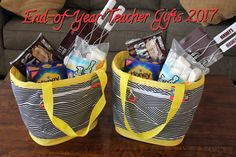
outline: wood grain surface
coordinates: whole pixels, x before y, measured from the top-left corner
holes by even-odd
[[[202,99],[191,126],[182,144],[175,147],[165,147],[143,143],[124,138],[115,132],[112,116],[111,101],[111,82],[109,82],[106,90],[107,104],[99,119],[99,125],[84,138],[77,138],[56,146],[48,147],[43,147],[36,144],[30,137],[21,119],[19,111],[10,87],[10,83],[9,79],[0,82],[0,157],[78,157],[95,157],[99,156],[114,157],[191,157],[236,157],[236,90],[229,78],[217,76],[207,76],[204,93]]]

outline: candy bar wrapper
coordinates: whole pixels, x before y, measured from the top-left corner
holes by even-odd
[[[17,68],[25,77],[26,75],[26,64],[36,64],[45,62],[49,62],[56,61],[60,60],[60,59],[56,52],[52,47],[50,44],[42,34],[43,33],[40,33],[37,39],[27,48],[13,61],[9,63],[11,64]]]
[[[195,60],[199,62],[206,67],[208,67],[210,66],[219,60],[224,56],[218,47],[218,46],[213,40],[206,32],[203,28],[197,28],[190,33],[184,38],[179,42],[180,44],[186,52],[192,56]]]
[[[50,63],[51,62],[47,63],[42,63],[34,65],[30,64],[29,63],[26,67],[27,71],[27,77],[28,81],[37,82],[37,83],[48,82],[55,81],[68,78],[67,77],[66,68],[61,62],[54,62]]]
[[[161,69],[161,65],[156,62],[154,63],[144,61],[137,60],[133,58],[126,58],[125,60],[124,71],[132,75],[146,79],[155,80],[159,79],[158,78],[159,73]]]
[[[175,84],[176,83],[191,83],[196,81],[201,78],[202,75],[206,74],[209,70],[210,69],[205,68],[203,65],[198,62],[182,48],[180,44],[174,39],[169,53],[168,54],[167,58],[160,73],[158,81],[162,82]]]
[[[74,42],[75,44],[76,36],[78,36],[82,38],[82,39],[86,38],[91,39],[87,42],[90,44],[97,44],[100,42],[98,41],[102,42],[105,40],[108,34],[109,33],[104,33],[102,29],[99,27],[98,27],[94,30],[92,30],[96,27],[94,27],[94,23],[86,23],[82,22],[79,30],[76,31],[70,30],[67,34],[63,40],[60,44],[57,50],[58,53],[61,58],[64,59],[70,52],[73,48]],[[90,34],[91,34],[91,36],[87,36]],[[101,37],[101,40],[97,40],[100,39]],[[93,32],[92,34],[90,33]]]
[[[167,56],[166,48],[165,47],[162,36],[160,31],[159,33],[149,36],[139,39],[134,39],[126,42],[126,45],[130,55],[131,56],[137,59],[147,59],[151,61],[156,61],[162,63],[164,62]]]
[[[91,73],[96,70],[101,68],[104,62],[103,62],[96,60],[92,60],[85,58],[84,58],[77,56],[71,56],[68,61],[67,66],[66,64],[68,78],[72,78],[74,77],[83,75]]]

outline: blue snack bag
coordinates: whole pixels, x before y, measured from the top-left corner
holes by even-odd
[[[50,62],[48,63],[32,64],[27,64],[26,66],[27,80],[30,81],[40,83],[45,82],[49,82],[64,79],[68,78],[67,77],[66,69],[64,65],[60,62]]]
[[[145,62],[131,58],[126,58],[125,61],[124,71],[132,75],[146,79],[154,80],[158,80],[158,77],[161,69],[161,65],[159,63],[155,62]]]

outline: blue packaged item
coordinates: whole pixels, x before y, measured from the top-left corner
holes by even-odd
[[[168,66],[167,64],[164,64],[162,69],[161,72],[160,77],[158,81],[166,83],[171,83],[173,84],[178,83],[182,83],[186,80],[182,80],[179,76],[179,75],[176,74],[172,72],[172,71]]]
[[[142,61],[131,58],[126,58],[125,61],[124,71],[132,75],[146,79],[154,80],[158,80],[158,77],[161,69],[161,65],[160,64],[156,62],[152,62]]]
[[[27,64],[26,69],[27,76],[27,80],[30,81],[39,83],[46,82],[54,81],[58,80],[65,79],[67,78],[66,67],[60,62],[50,62],[48,63],[32,64]]]
[[[102,67],[102,66],[104,62],[96,60],[92,60],[85,58],[83,58],[79,56],[71,56],[68,61],[67,66],[66,64],[68,78],[72,78],[78,76],[91,73],[92,72]]]

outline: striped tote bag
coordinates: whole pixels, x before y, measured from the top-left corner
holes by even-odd
[[[113,90],[113,117],[116,131],[120,134],[125,137],[144,142],[154,144],[166,146],[174,146],[179,144],[183,141],[184,137],[192,122],[194,114],[200,102],[203,90],[204,80],[205,80],[204,76],[197,82],[188,85],[182,84],[171,84],[148,80],[133,76],[122,71],[124,60],[128,56],[128,52],[124,51],[117,54],[114,59],[112,64],[113,74],[112,88]]]
[[[26,82],[24,77],[16,68],[12,67],[10,73],[12,88],[23,121],[28,130],[31,137],[38,144],[45,146],[49,146],[59,144],[76,137],[83,137],[87,135],[89,131],[93,129],[97,124],[97,118],[105,106],[106,102],[104,90],[107,83],[107,76],[105,72],[106,66],[104,63],[104,67],[90,74],[79,76],[73,78],[50,82],[42,83]]]

